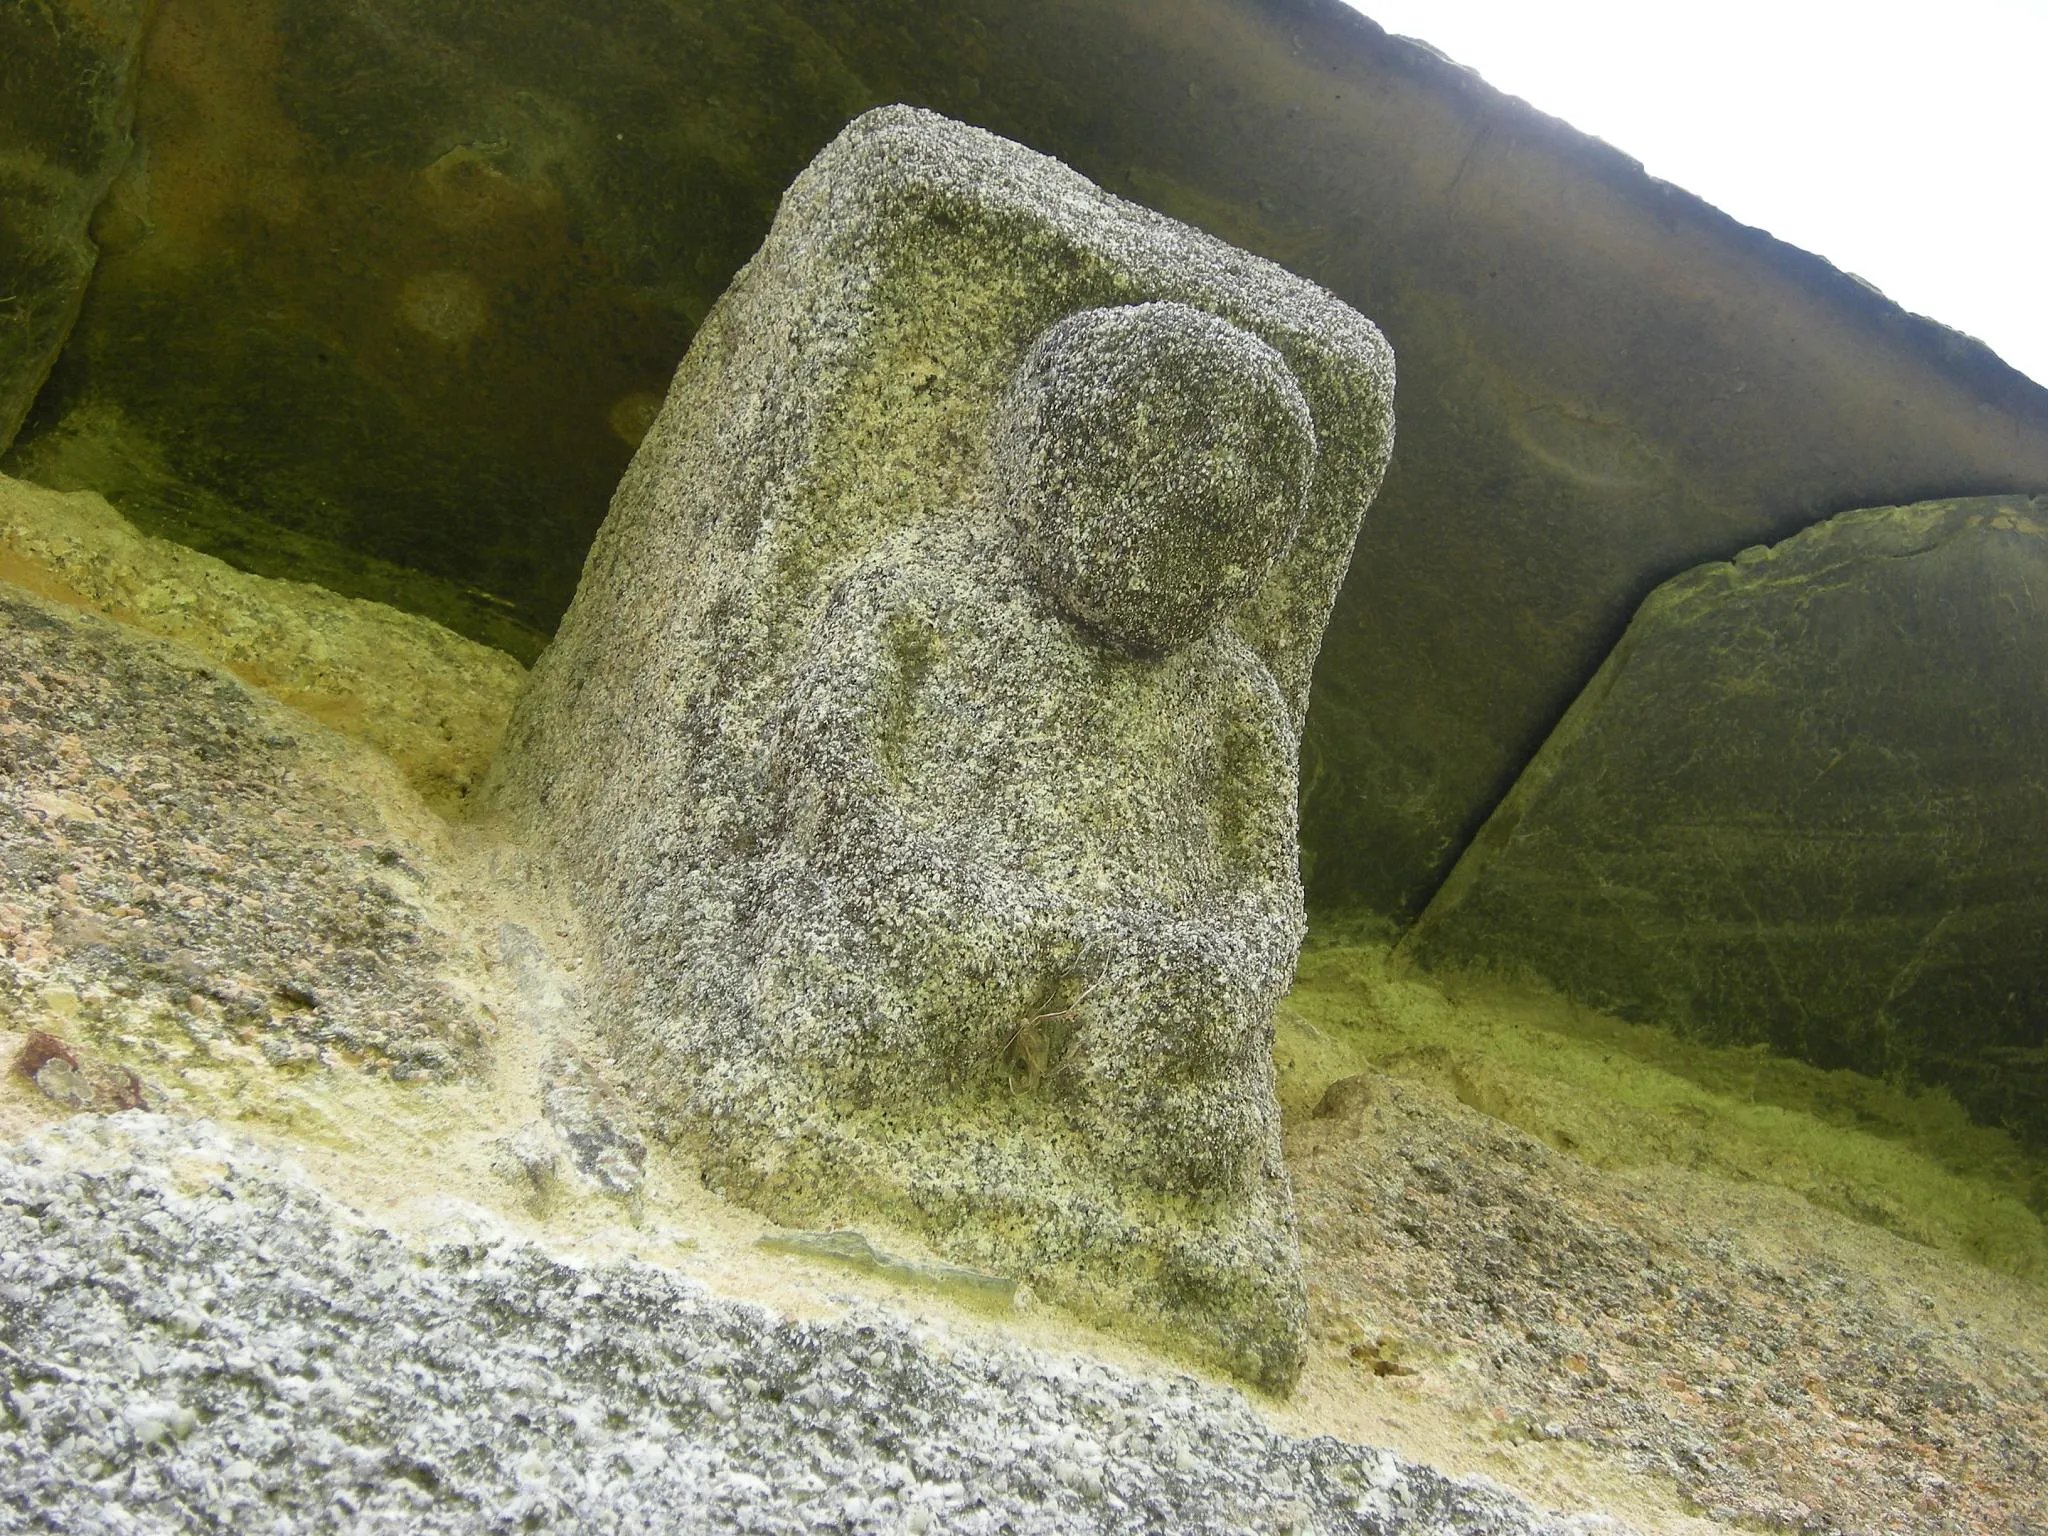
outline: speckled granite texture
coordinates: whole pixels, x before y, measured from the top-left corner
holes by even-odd
[[[423,916],[420,853],[381,813],[375,784],[338,738],[184,649],[0,583],[0,1016],[42,1021],[72,1039],[115,1044],[144,1060],[200,1064],[217,1054],[255,1051],[279,1066],[350,1066],[407,1080],[454,1078],[484,1058],[489,1024],[473,1003],[439,979],[450,939]]]
[[[1083,1313],[1115,1315],[1277,1389],[1299,1370],[1304,1300],[1271,1082],[1271,1008],[1287,987],[1303,925],[1294,786],[1309,675],[1330,606],[1391,445],[1392,357],[1373,325],[1308,282],[1107,194],[1052,160],[928,113],[893,107],[862,116],[792,185],[769,239],[705,324],[615,501],[572,608],[515,716],[487,798],[558,855],[599,950],[594,1002],[720,1187],[784,1219],[816,1225],[862,1207],[917,1225],[965,1264],[1015,1274]]]
[[[717,1298],[644,1264],[576,1267],[474,1229],[420,1251],[374,1229],[250,1147],[210,1127],[133,1114],[77,1119],[0,1154],[0,1529],[76,1532],[766,1532],[922,1533],[1229,1532],[1584,1536],[1623,1528],[1599,1517],[1546,1517],[1495,1489],[1449,1479],[1381,1451],[1272,1433],[1232,1394],[1184,1378],[1148,1379],[1003,1343],[931,1337],[882,1315],[806,1323]]]

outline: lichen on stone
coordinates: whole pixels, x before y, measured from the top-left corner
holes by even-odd
[[[71,607],[81,608],[188,648],[261,691],[388,756],[429,804],[445,812],[462,806],[482,777],[525,676],[516,660],[415,615],[304,583],[249,574],[197,551],[142,533],[93,492],[64,493],[0,475],[0,578]]]
[[[488,1020],[441,976],[450,941],[425,915],[423,855],[384,815],[376,794],[398,785],[345,781],[341,761],[360,775],[367,755],[345,757],[333,736],[182,649],[0,583],[0,979],[0,1026],[61,1029],[74,1067],[94,1074],[74,1050],[82,1043],[142,1062],[144,1078],[174,1089],[178,1075],[257,1057],[278,1068],[349,1066],[407,1081],[449,1079],[475,1068],[487,1051]],[[75,1107],[119,1107],[119,1098],[88,1091]],[[132,1098],[147,1105],[153,1094],[139,1081]]]
[[[1372,325],[1307,282],[1106,194],[1055,162],[933,115],[896,107],[861,117],[798,179],[766,244],[706,323],[621,488],[561,632],[516,713],[487,798],[509,825],[553,851],[598,942],[592,1001],[617,1050],[678,1118],[716,1185],[786,1220],[821,1225],[879,1211],[975,1268],[1017,1274],[1082,1313],[1122,1319],[1276,1388],[1299,1369],[1303,1298],[1272,1083],[1271,1018],[1304,931],[1294,804],[1300,731],[1314,652],[1391,442],[1391,355]]]

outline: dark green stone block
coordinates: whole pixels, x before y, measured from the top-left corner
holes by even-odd
[[[1477,837],[1402,949],[1430,968],[1495,971],[1538,980],[1590,1005],[1717,1042],[1759,1043],[1818,1064],[1947,1085],[1976,1115],[2048,1141],[2048,500],[2004,496],[1849,512],[1785,542],[1680,575],[1651,595],[1604,666]]]
[[[10,443],[44,382],[76,317],[97,254],[87,229],[94,212],[129,153],[134,77],[149,0],[10,0],[0,7],[0,450]]]

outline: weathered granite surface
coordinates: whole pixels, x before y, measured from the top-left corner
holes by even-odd
[[[2004,496],[1845,513],[1780,545],[1686,573],[1653,593],[1604,667],[1490,821],[1402,948],[1423,965],[1526,972],[1589,1004],[1714,1040],[1761,1043],[1821,1064],[1944,1084],[1978,1115],[2048,1139],[2048,642],[2048,500]]]
[[[397,776],[344,750],[336,737],[190,652],[0,582],[0,1018],[61,1031],[68,1043],[126,1056],[158,1087],[157,1068],[197,1071],[251,1057],[291,1067],[345,1066],[402,1079],[452,1078],[480,1061],[490,1023],[471,1001],[439,980],[449,940],[423,913],[424,879],[405,833],[388,824],[369,773]]]
[[[136,71],[151,0],[21,0],[0,9],[0,452],[11,443],[71,330],[98,254],[88,224],[130,154]]]
[[[0,1156],[0,1528],[80,1532],[439,1531],[980,1533],[1342,1531],[1369,1536],[1591,1536],[1625,1529],[1599,1516],[1547,1516],[1493,1487],[1448,1478],[1379,1450],[1274,1433],[1237,1396],[1183,1378],[1150,1379],[996,1340],[937,1338],[884,1314],[804,1322],[725,1300],[647,1264],[577,1265],[475,1228],[419,1251],[382,1232],[247,1144],[210,1127],[133,1115],[78,1118]]]
[[[1122,1312],[1275,1387],[1298,1369],[1303,1301],[1271,1079],[1271,1021],[1304,928],[1295,829],[1296,747],[1317,640],[1390,446],[1392,356],[1371,323],[1299,278],[1104,193],[1054,161],[935,115],[892,107],[859,118],[794,184],[766,244],[708,320],[617,497],[571,610],[516,713],[487,792],[494,810],[555,851],[599,947],[597,997],[621,1054],[643,1065],[726,1191],[806,1224],[864,1203],[930,1229],[964,1263],[1015,1271],[1082,1311]]]
[[[1,1174],[0,1529],[478,1529],[509,1507],[573,1530],[621,1511],[649,1527],[878,1528],[924,1503],[934,1529],[1204,1529],[1204,1523],[1339,1530],[1523,1529],[1505,1501],[1366,1451],[1501,1478],[1543,1507],[1602,1508],[1647,1528],[2041,1532],[2048,1351],[2037,1282],[2048,1269],[2039,1160],[1901,1087],[1671,1040],[1552,1003],[1386,976],[1378,952],[1311,948],[1274,1049],[1311,1303],[1310,1362],[1290,1403],[1248,1404],[1176,1382],[1173,1367],[1028,1302],[1001,1277],[938,1265],[905,1233],[777,1234],[710,1194],[636,1110],[632,1064],[558,1050],[576,1036],[579,944],[509,849],[440,837],[392,766],[178,653],[182,695],[150,698],[165,673],[79,644],[9,654],[46,694],[0,723],[16,792],[0,867],[57,920],[0,921],[0,1166],[30,1170],[24,1201]],[[405,1014],[438,994],[450,981],[495,1034],[475,1073],[388,1071],[338,1038],[381,984]],[[216,1115],[303,1164],[362,1221],[211,1130],[131,1119],[49,1126],[74,1106],[136,1100]],[[170,592],[158,550],[131,536],[108,541],[93,503],[52,498],[79,518],[106,592]],[[243,1010],[278,957],[326,967],[337,995],[281,996],[268,1023]],[[146,947],[177,933],[219,941],[225,962],[151,973]],[[382,915],[385,968],[366,973],[347,935],[367,907]],[[425,644],[394,662],[466,686],[459,648]],[[219,684],[281,738],[244,753]],[[738,1323],[707,1359],[699,1303]],[[774,1313],[710,1302],[679,1271]],[[588,1399],[626,1403],[630,1427],[585,1413]],[[205,859],[226,849],[245,867],[225,880]],[[1068,1350],[1115,1355],[1118,1370],[1073,1361]],[[315,632],[331,609],[298,592]],[[428,1241],[371,1240],[377,1223]],[[499,1241],[509,1225],[546,1252]],[[642,1435],[668,1459],[637,1463]]]
[[[1683,1505],[1648,1528],[1708,1532],[2044,1536],[2048,1523],[2048,1336],[2039,1284],[2009,1284],[1991,1309],[1961,1299],[1971,1285],[1999,1283],[1967,1258],[1942,1267],[1926,1246],[1844,1220],[1856,1174],[1796,1199],[1775,1184],[1798,1159],[1789,1140],[1746,1173],[1706,1173],[1737,1144],[1720,1115],[1772,1115],[1767,1101],[1667,1102],[1661,1134],[1639,1103],[1616,1105],[1615,1138],[1640,1137],[1620,1153],[1516,1126],[1556,1085],[1540,1058],[1570,1059],[1555,1036],[1511,1067],[1487,1060],[1485,1009],[1462,1015],[1474,1041],[1368,1074],[1369,1101],[1291,1123],[1287,1137],[1313,1288],[1312,1330],[1342,1342],[1362,1377],[1416,1385],[1503,1439],[1581,1448],[1671,1486]],[[1865,1169],[1898,1145],[1873,1119]],[[1582,1101],[1589,1116],[1599,1115],[1597,1088]],[[1663,1134],[1693,1147],[1653,1146]]]
[[[480,782],[526,675],[514,659],[411,614],[312,586],[251,575],[174,542],[144,536],[96,494],[53,492],[0,475],[0,579],[183,645],[246,682],[387,755],[428,802],[441,810],[457,809]]]
[[[2048,396],[1975,345],[1641,171],[1642,167],[1331,0],[917,0],[504,0],[160,0],[137,105],[141,154],[100,219],[105,253],[77,333],[14,463],[45,483],[103,491],[137,523],[250,567],[409,607],[530,660],[566,605],[609,494],[693,330],[763,235],[789,179],[857,112],[897,99],[928,106],[1051,153],[1112,190],[1283,263],[1375,318],[1403,358],[1403,439],[1329,633],[1305,750],[1303,839],[1313,902],[1411,918],[1594,670],[1640,600],[1669,575],[1859,505],[2048,487]]]
[[[1317,437],[1308,405],[1284,359],[1264,342],[1213,315],[1178,303],[1147,303],[1082,311],[1055,324],[1033,344],[999,410],[992,448],[996,495],[1021,534],[1019,553],[1031,577],[1068,619],[1117,648],[1137,656],[1167,656],[1207,636],[1259,591],[1296,541],[1317,463]]]

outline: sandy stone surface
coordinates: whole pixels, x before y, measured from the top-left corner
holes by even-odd
[[[1607,1174],[1461,1102],[1448,1085],[1373,1073],[1349,1080],[1288,1136],[1319,1357],[1351,1373],[1357,1393],[1412,1394],[1456,1412],[1470,1442],[1556,1443],[1675,1489],[1684,1504],[1730,1524],[1813,1533],[2048,1532],[2048,1330],[2037,1289],[1821,1210],[1781,1190],[1666,1169]]]

